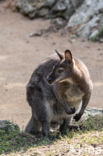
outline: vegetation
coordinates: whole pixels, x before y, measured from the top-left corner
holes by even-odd
[[[67,134],[61,136],[59,133],[60,132],[54,132],[52,133],[52,137],[51,139],[45,138],[39,136],[37,137],[21,132],[18,126],[8,121],[8,125],[11,126],[12,124],[12,128],[8,127],[10,128],[1,129],[0,127],[0,154],[4,154],[3,153],[10,155],[13,155],[13,153],[19,155],[21,151],[23,156],[23,153],[27,153],[27,155],[32,155],[29,153],[33,153],[37,152],[36,155],[43,155],[39,152],[41,152],[45,153],[46,156],[50,156],[55,155],[55,153],[59,154],[60,153],[65,153],[71,150],[71,147],[77,150],[78,149],[79,150],[85,148],[84,145],[89,147],[90,146],[96,147],[97,146],[103,144],[103,117],[97,116],[95,117],[89,117],[89,119],[85,121],[79,123],[80,127],[82,127],[80,130],[76,131],[77,130],[68,131]],[[45,148],[45,152],[44,150]],[[38,153],[37,151],[38,149]]]

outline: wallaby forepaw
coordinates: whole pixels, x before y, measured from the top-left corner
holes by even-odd
[[[80,114],[76,114],[74,117],[75,121],[79,121],[81,117],[81,115]]]

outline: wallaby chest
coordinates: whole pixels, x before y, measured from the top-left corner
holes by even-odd
[[[73,103],[76,104],[77,102],[77,104],[81,101],[83,96],[84,96],[84,92],[80,90],[81,89],[77,86],[79,85],[71,84],[70,84],[69,88],[67,88],[64,92],[64,94],[69,104],[73,105]]]

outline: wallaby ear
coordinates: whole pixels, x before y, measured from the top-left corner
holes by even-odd
[[[58,56],[59,56],[60,60],[64,59],[63,58],[63,55],[61,54],[56,50],[55,51]]]
[[[70,50],[65,50],[65,59],[70,65],[72,62],[72,54]]]

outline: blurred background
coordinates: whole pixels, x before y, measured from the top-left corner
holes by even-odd
[[[0,120],[4,119],[8,119],[17,123],[23,130],[31,114],[31,110],[26,101],[26,86],[33,71],[39,64],[49,56],[53,54],[55,49],[63,53],[67,48],[71,50],[74,56],[80,58],[87,66],[90,72],[91,77],[93,81],[94,88],[91,100],[90,99],[89,107],[94,107],[103,108],[103,0],[0,0],[0,91]]]

